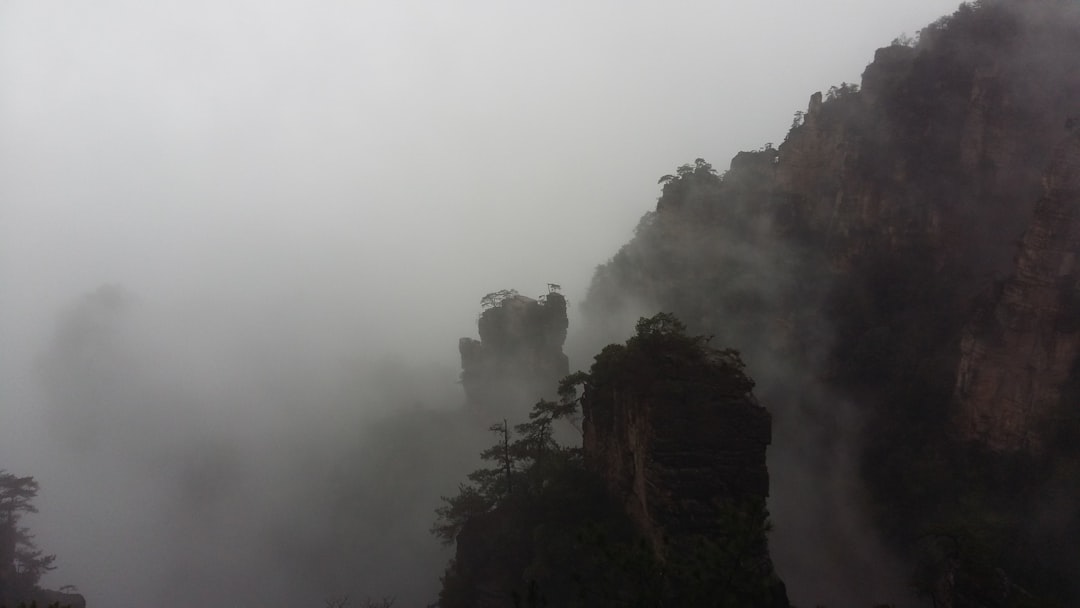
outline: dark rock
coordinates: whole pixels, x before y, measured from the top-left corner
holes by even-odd
[[[502,299],[482,312],[478,321],[480,340],[462,338],[459,343],[462,366],[462,383],[469,406],[477,411],[497,417],[524,413],[539,397],[551,396],[559,380],[569,372],[569,362],[562,350],[568,327],[566,298],[554,290],[539,299],[513,294]]]
[[[746,605],[787,606],[786,592],[774,573],[765,538],[765,501],[770,490],[765,451],[771,440],[771,417],[752,395],[753,382],[745,373],[737,353],[709,348],[699,339],[674,336],[658,341],[647,341],[640,335],[624,347],[610,347],[598,356],[582,399],[585,459],[587,466],[598,472],[661,560],[686,554],[696,539],[730,543],[734,524],[752,535],[741,550],[746,552],[744,563],[757,563],[753,572],[741,572],[737,576],[772,581],[773,592],[767,600],[746,599]]]

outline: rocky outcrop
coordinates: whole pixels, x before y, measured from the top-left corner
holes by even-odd
[[[1031,219],[1042,176],[1065,116],[1075,111],[1074,100],[1080,91],[1078,43],[1073,31],[1077,24],[1076,8],[1054,0],[1033,2],[985,1],[977,10],[969,7],[926,28],[916,46],[897,44],[879,50],[863,74],[862,88],[836,87],[823,99],[815,95],[801,125],[794,128],[780,148],[775,190],[783,212],[802,221],[793,227],[811,235],[828,250],[837,269],[844,270],[861,257],[888,249],[898,251],[913,243],[930,248],[939,266],[964,266],[965,283],[957,286],[963,297],[971,298],[987,275],[1004,275],[1011,267],[1011,244]]]
[[[529,298],[512,291],[498,292],[485,298],[485,308],[478,320],[479,340],[464,337],[459,341],[462,369],[461,379],[468,405],[478,411],[500,415],[522,413],[540,397],[552,395],[559,380],[569,373],[569,362],[562,350],[566,337],[568,324],[566,299],[553,287],[549,293],[538,299]]]
[[[702,341],[673,332],[645,330],[639,322],[639,334],[624,346],[610,346],[598,356],[581,400],[583,416],[583,447],[586,465],[600,474],[661,561],[687,553],[695,540],[704,539],[731,547],[742,555],[735,562],[755,565],[735,577],[771,581],[773,592],[767,599],[745,597],[746,605],[787,606],[782,584],[775,578],[765,539],[765,502],[770,488],[765,453],[771,439],[771,416],[753,397],[752,384],[736,352],[711,349]]]
[[[956,399],[957,430],[964,439],[977,440],[995,450],[1039,452],[1043,447],[1044,436],[1059,422],[1056,418],[1075,419],[1080,413],[1075,403],[1062,403],[1063,390],[1074,369],[1080,349],[1080,193],[1080,133],[1072,133],[1057,149],[1044,179],[1045,193],[1035,205],[1034,217],[1020,243],[1013,275],[1000,287],[987,311],[966,327],[961,344],[962,355],[957,376]]]
[[[628,512],[657,551],[662,553],[667,539],[698,534],[709,536],[716,533],[723,509],[748,502],[764,502],[768,494],[768,475],[765,458],[771,435],[770,414],[752,397],[752,385],[735,356],[710,350],[704,369],[674,369],[670,377],[652,378],[648,382],[626,386],[599,382],[589,386],[583,399],[585,456],[590,464],[601,472],[613,490],[625,499]]]
[[[771,435],[771,418],[752,395],[753,384],[736,352],[711,349],[706,338],[687,336],[683,325],[670,313],[639,320],[636,335],[624,343],[605,346],[588,372],[578,372],[559,383],[560,402],[539,402],[529,416],[530,423],[515,428],[525,436],[485,451],[485,458],[498,465],[469,475],[474,485],[447,502],[438,529],[454,532],[457,551],[443,578],[440,605],[454,607],[679,605],[714,605],[718,599],[747,608],[789,608],[785,587],[774,572],[766,541],[769,479],[765,458]],[[553,440],[551,426],[558,418],[575,415],[581,405],[583,439],[582,448],[561,446]]]

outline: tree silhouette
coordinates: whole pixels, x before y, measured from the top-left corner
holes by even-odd
[[[31,477],[19,477],[0,469],[0,598],[10,594],[21,594],[35,589],[41,576],[54,568],[55,555],[46,554],[35,546],[32,536],[27,529],[17,525],[24,514],[38,512],[33,503],[39,488],[38,482]]]

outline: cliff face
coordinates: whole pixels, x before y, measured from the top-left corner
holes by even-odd
[[[835,295],[867,294],[890,301],[854,316],[844,306],[834,312],[842,349],[849,343],[857,352],[868,340],[887,334],[893,350],[909,348],[936,362],[935,376],[951,375],[956,387],[951,419],[959,436],[997,451],[1038,451],[1056,418],[1062,418],[1061,389],[1078,359],[1073,321],[1079,301],[1072,297],[1076,136],[1059,146],[1062,124],[1077,111],[1076,97],[1080,92],[1080,16],[1075,5],[1049,0],[1036,2],[985,2],[978,9],[968,8],[926,29],[917,48],[894,46],[879,50],[858,92],[833,91],[831,100],[812,99],[803,125],[793,130],[781,148],[775,183],[782,218],[798,218],[780,226],[826,252],[835,275]],[[902,325],[937,325],[937,337],[900,329]],[[874,274],[905,289],[875,288]],[[889,364],[901,369],[918,363],[894,359]],[[920,290],[930,295],[919,300],[911,296]],[[994,284],[1009,276],[1001,290]]]
[[[663,553],[667,540],[696,535],[715,536],[725,508],[755,502],[763,504],[768,494],[769,480],[765,457],[771,437],[771,420],[767,411],[756,402],[751,391],[753,384],[746,376],[736,356],[710,350],[704,369],[672,367],[671,374],[629,384],[601,381],[590,384],[582,400],[584,419],[584,452],[587,463],[600,472],[616,495],[624,498],[628,513],[657,552]]]
[[[638,335],[624,346],[610,345],[597,357],[581,400],[583,419],[583,450],[586,466],[598,473],[660,560],[676,563],[694,553],[694,543],[702,540],[722,546],[720,568],[735,572],[733,577],[756,584],[756,593],[745,587],[736,594],[746,606],[787,606],[786,592],[774,573],[765,538],[765,502],[770,489],[765,453],[771,439],[771,417],[752,395],[752,385],[736,352],[711,349],[700,339],[686,338],[673,318],[662,315],[639,323]]]
[[[771,434],[770,415],[753,398],[753,385],[736,353],[708,348],[706,339],[686,336],[684,326],[669,314],[639,320],[637,334],[623,344],[610,344],[597,356],[588,373],[578,372],[560,384],[560,401],[536,403],[526,423],[509,430],[498,425],[499,443],[482,455],[496,466],[474,472],[459,496],[448,500],[436,529],[457,541],[456,555],[443,578],[440,606],[455,607],[675,605],[679,606],[728,605],[756,608],[789,608],[786,591],[773,569],[766,542],[769,481],[765,458]],[[576,412],[580,403],[584,436],[582,448],[562,446],[552,438],[555,421]]]
[[[562,350],[568,327],[565,297],[553,290],[538,301],[509,291],[494,295],[478,320],[480,340],[462,338],[459,343],[462,366],[462,382],[469,406],[486,413],[506,414],[523,412],[538,398],[550,395],[560,379],[569,373],[569,362]]]
[[[1022,401],[1029,410],[1047,412],[1053,393],[1037,397],[1003,396],[1027,379],[1004,369],[1007,357],[977,354],[987,349],[964,337],[964,362],[960,361],[961,332],[999,282],[1014,273],[1015,244],[1024,234],[1024,249],[1038,248],[1039,234],[1069,232],[1060,201],[1039,203],[1044,175],[1063,193],[1068,151],[1055,150],[1065,119],[1077,114],[1080,87],[1080,7],[1060,0],[987,0],[925,28],[916,46],[897,44],[879,50],[863,75],[862,86],[844,85],[813,95],[780,148],[739,154],[723,176],[689,169],[666,183],[656,211],[635,239],[598,271],[584,309],[597,320],[629,299],[677,313],[695,331],[714,333],[748,355],[749,361],[807,355],[807,349],[827,349],[824,373],[841,392],[855,392],[870,408],[887,408],[901,385],[931,387],[934,401],[947,400],[958,385],[955,421],[966,436],[996,450],[1036,444],[1040,416],[1015,416],[991,404],[996,400]],[[1004,350],[1040,349],[1030,356],[1055,361],[1052,377],[1031,382],[1058,384],[1073,360],[1070,329],[1028,345],[1015,341]],[[999,412],[1012,420],[1000,422],[1016,440],[1005,440],[985,418]],[[1036,297],[1032,291],[1018,292],[1021,278],[1009,284],[1013,299]],[[1021,262],[1039,255],[1021,252]],[[1046,292],[1045,298],[1072,301]],[[987,382],[961,379],[978,375]]]
[[[1077,562],[1054,538],[1080,539],[1076,491],[1064,489],[1080,457],[1071,446],[1080,435],[1080,367],[1078,273],[1077,140],[1074,132],[1062,144],[1062,125],[1080,113],[1080,4],[1065,0],[981,0],[924,29],[917,43],[880,48],[858,86],[844,85],[813,95],[781,146],[738,155],[724,174],[700,160],[667,177],[655,211],[646,215],[632,240],[596,273],[583,309],[587,324],[602,328],[631,302],[677,314],[696,333],[708,334],[741,351],[760,381],[758,392],[769,401],[779,432],[787,431],[797,444],[783,459],[829,488],[836,441],[852,451],[876,519],[888,541],[900,545],[929,527],[970,520],[1027,552],[997,547],[991,552],[1017,577],[1074,603],[1080,591],[1064,581]],[[806,482],[787,477],[790,486],[773,494],[791,496]],[[1054,531],[1031,531],[1042,518],[1056,520]],[[1043,505],[1049,487],[1066,507]]]
[[[981,441],[996,450],[1037,452],[1043,449],[1044,435],[1061,422],[1074,420],[1080,413],[1076,403],[1062,403],[1063,391],[1075,367],[1080,346],[1080,273],[1076,259],[1080,252],[1080,133],[1074,132],[1057,148],[1044,181],[1045,192],[1035,205],[1034,217],[1020,243],[1013,274],[994,295],[988,310],[966,326],[963,336],[956,392],[956,423],[962,438]]]
[[[824,99],[813,97],[802,125],[793,129],[780,149],[775,188],[784,205],[804,221],[802,228],[825,241],[833,259],[841,268],[855,256],[910,244],[914,239],[933,248],[938,264],[977,266],[978,272],[1008,272],[1012,253],[1007,245],[1031,219],[1032,204],[1039,195],[1040,179],[1066,116],[1075,112],[1075,95],[1080,92],[1076,36],[1077,8],[1055,0],[1023,2],[999,1],[984,2],[978,9],[967,7],[925,29],[917,46],[894,45],[879,50],[863,74],[862,87],[837,87]]]

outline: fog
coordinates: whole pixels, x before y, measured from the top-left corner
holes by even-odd
[[[956,2],[771,2],[525,4],[210,2],[0,3],[0,426],[0,467],[41,481],[40,513],[28,521],[41,547],[60,556],[47,585],[75,584],[93,606],[186,605],[232,598],[241,604],[300,605],[334,595],[395,596],[407,607],[432,601],[447,554],[428,533],[438,495],[453,490],[483,444],[481,429],[445,415],[462,404],[456,338],[474,334],[480,295],[505,287],[533,295],[557,281],[571,302],[571,334],[591,273],[623,244],[659,194],[656,178],[699,156],[723,167],[736,151],[779,141],[812,92],[857,79],[876,48],[953,10]],[[424,432],[422,454],[395,442],[402,432]]]

